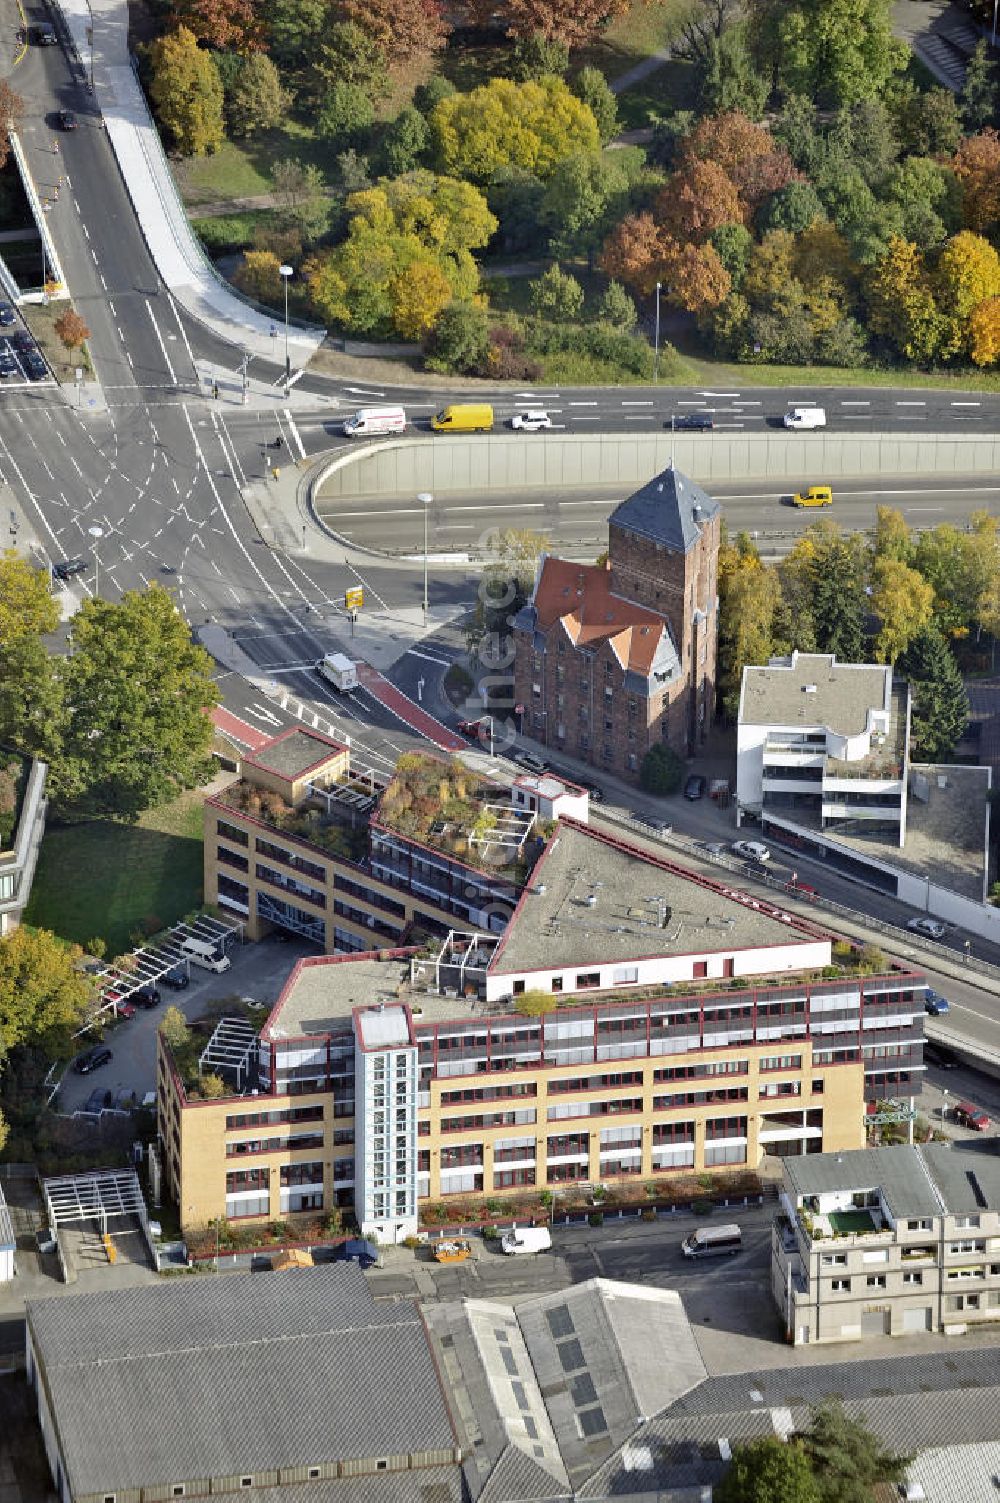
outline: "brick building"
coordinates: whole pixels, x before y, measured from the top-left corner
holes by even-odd
[[[515,619],[515,701],[523,707],[522,734],[602,768],[635,777],[648,750],[661,740],[685,757],[704,739],[714,700],[717,634],[717,573],[721,520],[719,503],[677,470],[670,467],[623,502],[610,517],[608,563],[589,566],[545,555],[531,600]]]

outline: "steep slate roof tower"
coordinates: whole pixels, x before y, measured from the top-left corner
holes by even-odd
[[[516,702],[524,707],[522,727],[524,735],[626,777],[636,777],[647,750],[661,739],[684,757],[703,741],[711,718],[716,669],[717,573],[721,518],[719,503],[672,466],[648,482],[620,505],[609,519],[609,554],[606,566],[578,564],[545,555],[541,562],[533,596],[514,622]]]

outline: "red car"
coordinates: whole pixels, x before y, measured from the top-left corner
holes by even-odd
[[[484,717],[473,721],[464,720],[459,722],[457,728],[461,734],[471,740],[476,741],[480,739],[480,734],[481,728],[488,729],[488,722]]]
[[[978,1132],[986,1131],[991,1125],[989,1116],[980,1109],[968,1102],[958,1102],[954,1108],[954,1114],[957,1121],[969,1128]]]
[[[116,1010],[119,1016],[125,1019],[130,1019],[135,1017],[136,1013],[136,1008],[131,1002],[118,1002],[116,1005]]]

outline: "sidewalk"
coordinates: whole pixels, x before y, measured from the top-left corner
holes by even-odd
[[[85,76],[92,79],[94,94],[145,240],[163,282],[190,315],[237,348],[273,360],[272,319],[243,301],[217,276],[193,232],[129,58],[127,0],[57,0]],[[322,329],[296,329],[289,332],[289,352],[295,367],[305,365],[326,336]],[[89,43],[92,13],[93,42]]]

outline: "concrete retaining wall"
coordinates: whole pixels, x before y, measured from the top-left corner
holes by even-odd
[[[756,479],[786,482],[794,476],[810,482],[891,474],[928,476],[1000,472],[1000,435],[787,433],[778,430],[751,434],[676,435],[672,444],[670,433],[508,435],[419,437],[384,441],[340,454],[314,486],[314,503],[322,516],[324,498],[414,494],[425,489],[441,495],[473,489],[622,484],[623,495],[669,465],[672,451],[677,467],[711,489],[712,481]]]

